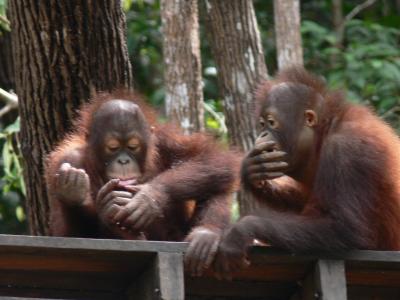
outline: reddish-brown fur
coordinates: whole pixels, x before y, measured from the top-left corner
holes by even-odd
[[[400,250],[400,142],[397,134],[368,108],[346,102],[340,93],[327,91],[322,81],[301,69],[292,68],[281,73],[275,81],[265,82],[258,91],[257,96],[259,107],[266,101],[269,92],[275,84],[285,82],[303,84],[311,88],[324,99],[315,147],[318,159],[313,182],[309,185],[301,187],[289,179],[284,177],[273,180],[274,188],[266,194],[249,185],[246,186],[260,202],[270,205],[275,211],[258,214],[266,221],[251,220],[252,216],[248,217],[247,222],[252,229],[242,228],[252,234],[257,231],[256,238],[264,238],[273,245],[294,250],[321,249],[326,250],[356,248],[363,249]]]
[[[102,104],[113,99],[129,99],[140,106],[149,124],[154,127],[154,141],[147,154],[144,177],[140,181],[150,182],[154,181],[165,186],[173,197],[168,203],[162,203],[165,217],[163,223],[152,224],[146,233],[147,239],[158,240],[182,240],[195,226],[204,226],[209,228],[222,229],[229,223],[231,194],[235,188],[238,170],[239,155],[235,153],[226,151],[209,136],[200,132],[186,137],[175,126],[157,124],[155,112],[135,95],[124,92],[117,92],[112,94],[101,94],[96,97],[80,111],[80,117],[74,125],[75,131],[67,136],[49,156],[46,171],[46,177],[50,201],[50,228],[53,235],[62,236],[84,236],[101,237],[105,234],[99,230],[99,224],[94,202],[98,191],[105,183],[99,175],[93,158],[96,154],[88,146],[86,137],[93,115]],[[91,196],[93,204],[87,208],[80,208],[68,207],[57,199],[54,195],[55,177],[61,164],[66,161],[76,168],[83,168],[89,176],[91,184]],[[193,208],[193,202],[187,201],[192,199],[196,201]]]

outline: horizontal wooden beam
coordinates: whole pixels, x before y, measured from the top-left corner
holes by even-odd
[[[15,235],[0,235],[0,249],[12,250],[13,248],[18,249],[19,252],[23,252],[24,248],[29,249],[37,249],[58,250],[67,249],[71,251],[78,250],[88,250],[92,251],[99,250],[103,251],[134,252],[170,252],[174,253],[185,252],[188,243],[182,242],[143,241],[127,240],[103,239],[75,238],[51,237]]]
[[[301,262],[314,261],[318,259],[325,259],[344,260],[348,262],[377,263],[382,262],[386,263],[388,262],[396,264],[400,264],[400,251],[382,251],[360,250],[352,250],[341,252],[336,251],[332,252],[315,251],[299,253],[294,253],[277,249],[271,247],[255,246],[250,249],[250,255],[253,260],[267,262],[277,262],[288,263],[296,261]]]
[[[291,253],[267,247],[251,247],[250,254],[251,267],[233,274],[233,281],[219,281],[211,271],[199,278],[185,276],[186,290],[184,297],[183,259],[188,243],[94,239],[0,235],[0,296],[45,297],[79,298],[108,299],[117,299],[120,295],[124,300],[128,294],[135,299],[135,295],[155,295],[161,299],[175,298],[180,299],[200,299],[209,297],[232,297],[250,299],[259,298],[286,299],[301,299],[307,284],[306,278],[312,278],[311,295],[332,295],[334,290],[346,290],[351,294],[364,295],[366,290],[378,298],[382,295],[386,295],[386,299],[399,299],[400,291],[400,252],[380,251],[351,251],[340,253],[319,252],[299,253]]]

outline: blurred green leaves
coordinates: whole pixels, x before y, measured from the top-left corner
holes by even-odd
[[[0,132],[0,142],[2,146],[2,154],[0,164],[2,177],[0,181],[0,186],[2,191],[0,205],[0,233],[21,233],[26,231],[26,219],[23,207],[22,199],[26,194],[25,186],[23,178],[20,152],[19,151],[19,145],[17,137],[20,129],[20,122],[18,117],[15,122],[9,125]]]
[[[20,123],[18,117],[15,122],[6,127],[0,134],[0,140],[4,141],[2,153],[2,165],[4,173],[2,179],[4,183],[3,188],[3,192],[7,193],[11,190],[20,190],[24,196],[26,195],[25,186],[23,179],[21,162],[21,158],[19,154],[19,148],[16,152],[16,147],[20,148],[16,137],[20,129]]]
[[[0,0],[0,36],[2,31],[9,31],[10,29],[10,23],[6,16],[6,0]]]
[[[366,20],[353,19],[346,24],[344,40],[342,49],[335,48],[336,38],[335,33],[330,29],[311,21],[303,21],[302,28],[304,51],[306,67],[318,73],[326,76],[329,85],[334,88],[340,88],[345,90],[350,101],[372,105],[383,118],[392,124],[395,128],[400,129],[400,46],[400,29],[385,26]]]

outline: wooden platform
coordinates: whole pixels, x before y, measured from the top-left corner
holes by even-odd
[[[233,281],[217,281],[210,272],[205,278],[186,278],[186,293],[194,299],[288,299],[292,300],[305,299],[343,300],[347,299],[374,300],[400,300],[400,252],[368,251],[353,251],[345,253],[329,254],[325,253],[291,254],[264,247],[254,247],[251,252],[251,259],[252,265],[247,269],[235,274]]]
[[[161,242],[39,237],[0,235],[0,299],[164,299],[173,300],[190,299],[194,300],[217,299],[288,299],[292,300],[305,299],[343,300],[348,299],[376,300],[381,299],[400,299],[400,252],[355,251],[335,254],[320,253],[296,255],[264,247],[254,247],[251,251],[251,267],[234,275],[233,281],[218,281],[211,272],[200,278],[184,277],[183,266],[183,256],[187,243],[171,243]]]
[[[16,236],[0,235],[0,296],[29,297],[56,299],[184,299],[182,258],[186,243],[172,243],[141,241],[131,241],[67,238]]]

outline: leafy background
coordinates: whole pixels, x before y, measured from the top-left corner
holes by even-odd
[[[324,77],[331,88],[345,90],[347,98],[351,101],[372,106],[380,116],[400,132],[400,9],[396,5],[396,0],[380,0],[345,24],[343,44],[337,48],[337,37],[332,24],[332,0],[301,0],[302,33],[305,63],[306,68]],[[164,96],[162,50],[160,24],[160,3],[155,0],[123,0],[123,7],[127,17],[127,41],[137,88],[147,97],[150,102],[162,110]],[[23,204],[24,189],[20,159],[18,152],[17,133],[19,129],[19,124],[18,120],[0,120],[0,147],[2,147],[2,158],[0,162],[0,190],[0,233],[22,233],[27,232]],[[204,90],[206,105],[206,124],[208,129],[221,137],[226,137],[226,128],[222,125],[223,117],[221,100],[218,95],[216,77],[217,73],[205,35],[201,25],[201,38]],[[274,74],[276,70],[276,55],[274,38],[272,1],[255,0],[256,13],[261,33],[269,73]],[[5,14],[6,0],[0,0],[0,34],[10,29]],[[357,5],[364,1],[348,0],[343,2],[343,14],[347,14]]]

